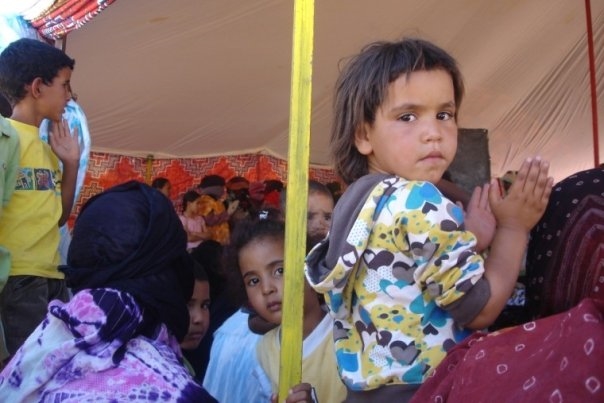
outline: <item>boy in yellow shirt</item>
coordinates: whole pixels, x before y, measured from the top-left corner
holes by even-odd
[[[12,116],[8,121],[18,134],[20,143],[19,165],[13,194],[4,209],[0,229],[0,244],[8,249],[12,258],[8,281],[0,294],[0,314],[4,323],[8,353],[13,354],[45,316],[48,302],[54,299],[68,300],[68,292],[62,274],[57,269],[59,261],[58,246],[60,237],[58,228],[64,224],[69,216],[73,203],[80,153],[77,135],[72,136],[66,123],[62,118],[65,106],[72,96],[70,81],[75,61],[60,50],[40,41],[22,38],[12,43],[0,53],[0,90],[13,106]],[[51,121],[50,146],[39,139],[38,128],[45,117]],[[60,161],[63,167],[62,174],[59,165]]]

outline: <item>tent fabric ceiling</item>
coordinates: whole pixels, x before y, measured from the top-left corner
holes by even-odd
[[[210,156],[261,151],[287,159],[293,6],[293,0],[215,1],[187,0],[124,0],[116,2],[83,28],[68,34],[65,51],[77,61],[72,81],[91,128],[92,150],[138,156],[153,154],[156,158]],[[466,82],[466,95],[460,111],[459,127],[488,129],[492,176],[499,176],[511,169],[517,169],[524,158],[538,154],[552,161],[552,173],[558,181],[572,172],[593,167],[592,118],[584,2],[563,0],[492,1],[488,0],[373,0],[330,0],[315,2],[311,143],[311,164],[329,165],[328,147],[331,122],[331,98],[340,63],[371,41],[397,39],[403,36],[418,36],[432,41],[449,51],[458,60]],[[604,122],[604,1],[591,1],[596,62],[597,98],[601,132]]]

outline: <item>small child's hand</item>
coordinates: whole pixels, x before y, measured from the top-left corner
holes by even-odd
[[[79,163],[80,157],[80,148],[78,140],[78,131],[77,126],[73,133],[70,133],[69,127],[66,120],[62,118],[61,122],[51,122],[51,129],[49,135],[49,142],[52,150],[55,154],[64,164],[69,163]]]
[[[488,198],[490,184],[485,184],[482,188],[477,186],[474,190],[468,203],[467,209],[465,212],[465,228],[476,236],[477,240],[477,244],[476,248],[478,252],[482,252],[489,246],[493,239],[496,228],[496,222],[495,217],[491,211]]]
[[[489,194],[490,207],[496,218],[498,227],[528,232],[534,227],[545,211],[553,184],[553,178],[548,177],[549,162],[538,157],[525,159],[515,180],[512,184],[506,197],[502,198],[496,185],[491,187]]]
[[[289,390],[288,396],[286,399],[286,403],[297,403],[302,402],[311,403],[316,402],[313,389],[311,384],[307,383],[301,383],[296,385]],[[278,403],[278,397],[275,393],[271,397],[271,403]]]

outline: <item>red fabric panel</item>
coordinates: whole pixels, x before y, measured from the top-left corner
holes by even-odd
[[[469,337],[450,351],[443,362],[435,369],[432,375],[420,388],[411,403],[443,402],[604,402],[604,300],[585,299],[579,305],[568,311],[519,326],[505,329],[489,335],[477,333]]]
[[[251,182],[269,179],[277,179],[287,183],[287,161],[267,155],[253,154],[200,158],[162,159],[153,159],[149,165],[147,158],[125,156],[103,153],[91,152],[87,172],[81,192],[70,221],[71,226],[82,204],[92,196],[114,185],[133,179],[150,183],[154,177],[165,177],[169,179],[172,185],[171,199],[179,212],[183,194],[198,185],[202,177],[209,174],[219,174],[227,180],[235,176],[243,176]],[[309,168],[309,177],[322,183],[326,183],[339,180],[334,171],[330,169]]]

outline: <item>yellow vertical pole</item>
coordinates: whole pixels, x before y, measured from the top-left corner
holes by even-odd
[[[305,255],[306,235],[306,220],[308,188],[308,177],[312,79],[312,64],[314,17],[314,0],[294,0],[294,12],[291,87],[289,133],[287,195],[286,202],[285,264],[285,279],[282,312],[281,346],[279,392],[279,402],[285,402],[289,389],[302,381],[302,333],[304,284],[303,263]]]

